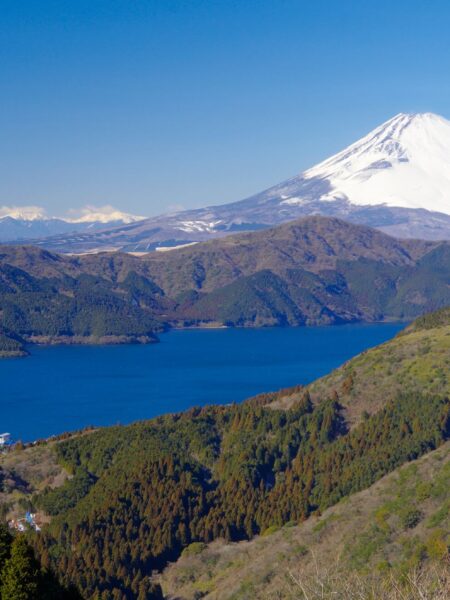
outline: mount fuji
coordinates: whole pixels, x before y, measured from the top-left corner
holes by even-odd
[[[394,117],[339,153],[294,177],[249,198],[233,203],[159,216],[96,233],[83,233],[73,238],[62,236],[47,239],[41,243],[50,249],[73,252],[106,249],[120,249],[128,251],[148,251],[163,246],[174,246],[226,235],[238,231],[262,229],[309,215],[320,215],[338,217],[351,222],[372,226],[392,235],[404,238],[421,238],[431,240],[450,239],[450,121],[431,113],[402,114]]]
[[[386,206],[410,209],[423,209],[450,215],[450,122],[432,113],[419,114],[400,114],[379,127],[368,135],[334,156],[269,192],[277,191],[281,206],[299,204],[312,199],[328,202],[344,200],[355,206],[374,206],[382,204]]]

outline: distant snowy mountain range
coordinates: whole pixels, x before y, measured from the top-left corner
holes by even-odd
[[[101,207],[87,206],[80,210],[77,215],[73,214],[66,217],[48,217],[43,209],[38,206],[0,206],[0,241],[24,241],[64,234],[69,234],[79,232],[91,232],[135,222],[144,218],[119,211],[107,205]]]
[[[76,252],[116,249],[131,251],[146,251],[165,246],[174,246],[226,235],[232,232],[265,228],[305,216],[317,214],[338,217],[351,222],[372,226],[398,237],[412,237],[435,240],[450,239],[450,121],[431,113],[399,114],[339,153],[294,177],[249,198],[229,204],[185,211],[143,220],[130,220],[114,227],[93,225],[77,221],[87,229],[78,229],[76,237],[65,232],[36,243],[54,250]]]

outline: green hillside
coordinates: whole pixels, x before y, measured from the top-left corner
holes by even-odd
[[[450,592],[450,571],[447,563],[450,544],[450,447],[448,441],[442,447],[385,477],[364,491],[344,496],[332,507],[298,525],[290,520],[281,528],[277,525],[267,528],[254,541],[233,543],[223,540],[207,545],[193,544],[184,551],[182,557],[165,570],[161,579],[164,591],[169,595],[186,600],[203,597],[213,600],[240,600],[258,598],[340,598],[445,599]],[[400,392],[413,393],[414,389],[448,398],[450,394],[450,310],[446,308],[419,318],[391,341],[363,353],[329,375],[308,386],[307,390],[318,404],[323,396],[338,394],[347,423],[358,430],[361,424],[387,404],[397,403]],[[275,410],[288,409],[297,403],[301,390],[281,391],[269,404]],[[421,419],[428,406],[417,406],[417,420]],[[419,426],[417,421],[410,424],[412,428]],[[302,595],[302,588],[310,595]]]
[[[393,399],[400,393],[410,393],[418,389],[430,394],[450,396],[450,312],[448,308],[420,318],[393,339],[382,345],[364,352],[335,371],[311,384],[308,388],[312,398],[319,398],[331,390],[336,391],[346,411],[347,418],[352,422],[359,420],[364,411],[371,415],[387,401]]]

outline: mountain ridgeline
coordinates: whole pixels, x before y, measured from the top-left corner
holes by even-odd
[[[58,255],[29,246],[3,246],[0,250],[0,347],[4,356],[21,355],[25,342],[52,343],[111,343],[132,342],[145,343],[157,340],[157,333],[171,327],[203,326],[212,324],[233,326],[316,325],[361,321],[410,320],[425,312],[450,304],[450,243],[395,239],[371,228],[350,224],[333,218],[309,217],[298,221],[263,231],[235,235],[168,252],[154,252],[141,257],[119,253],[105,253],[81,256]]]
[[[83,598],[130,600],[161,597],[161,591],[150,575],[185,553],[220,538],[229,542],[250,539],[261,533],[267,534],[286,524],[296,525],[322,513],[346,497],[363,490],[403,464],[438,448],[450,438],[449,311],[442,312],[416,325],[383,346],[368,351],[307,388],[298,387],[258,396],[241,404],[195,408],[183,413],[158,417],[150,421],[92,431],[25,450],[29,460],[46,445],[71,476],[59,487],[47,487],[28,497],[27,505],[52,519],[42,532],[29,537],[43,570],[56,573],[63,587],[75,586]],[[428,561],[446,559],[449,531],[445,528],[449,486],[438,485],[442,507],[425,534],[435,540],[422,547],[416,535],[409,546],[414,566],[425,565]],[[409,515],[399,514],[411,530],[421,521],[419,508]],[[424,355],[433,367],[432,375],[424,381],[420,376]],[[381,385],[386,378],[391,382],[388,395]],[[372,393],[366,398],[362,392],[366,384]]]

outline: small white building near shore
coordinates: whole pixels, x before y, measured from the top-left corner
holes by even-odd
[[[11,434],[9,433],[2,433],[4,434],[0,434],[0,448],[10,443]]]

